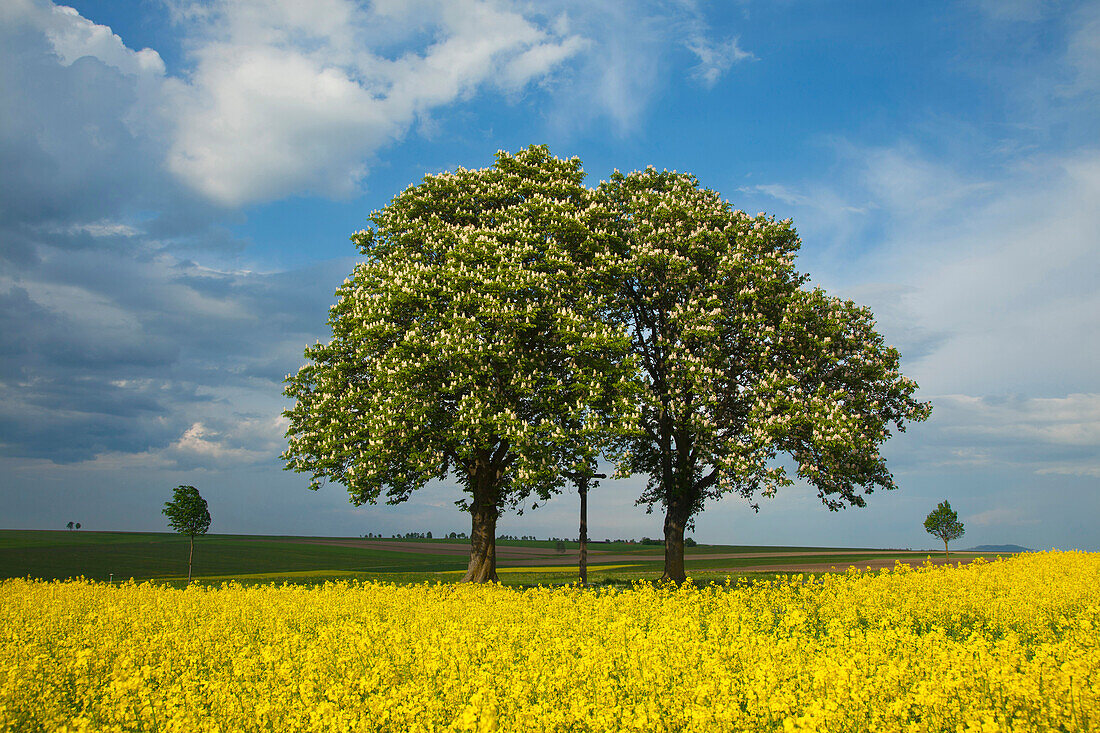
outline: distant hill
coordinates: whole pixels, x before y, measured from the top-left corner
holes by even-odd
[[[1005,545],[981,545],[969,548],[967,551],[983,552],[999,552],[1010,553],[1033,552],[1036,550],[1013,544],[1007,544]]]

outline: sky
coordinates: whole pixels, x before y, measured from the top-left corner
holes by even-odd
[[[883,447],[899,490],[873,494],[866,508],[830,513],[804,484],[788,487],[754,513],[736,496],[706,505],[690,535],[706,543],[935,548],[922,519],[940,500],[948,499],[967,529],[957,546],[1014,543],[1037,549],[1100,550],[1100,74],[1100,2],[994,0],[942,3],[827,2],[814,0],[667,1],[297,0],[134,0],[53,4],[45,0],[1,0],[0,28],[0,528],[12,528],[167,531],[161,509],[177,484],[194,485],[210,503],[213,532],[343,536],[470,530],[455,482],[434,482],[404,504],[354,507],[339,484],[309,492],[306,477],[282,470],[285,424],[282,379],[302,366],[304,347],[328,339],[327,310],[357,258],[349,237],[396,194],[430,173],[491,165],[495,152],[546,143],[558,157],[580,156],[592,187],[612,172],[653,166],[692,173],[738,208],[793,219],[803,243],[796,265],[829,292],[868,305],[934,413]],[[589,497],[592,538],[660,537],[663,517],[635,504],[645,477],[603,482]],[[535,510],[501,517],[499,534],[576,537],[578,497],[568,491]]]

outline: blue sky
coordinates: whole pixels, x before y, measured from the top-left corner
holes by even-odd
[[[454,484],[433,484],[403,506],[352,507],[339,485],[310,493],[302,477],[279,470],[283,438],[281,378],[299,367],[303,347],[326,337],[326,307],[356,260],[348,237],[395,194],[427,173],[490,164],[495,151],[545,142],[560,157],[580,156],[593,186],[612,171],[654,166],[693,173],[740,208],[793,218],[804,242],[798,265],[829,291],[869,305],[934,411],[931,420],[890,441],[885,449],[900,490],[869,497],[869,507],[829,514],[806,486],[790,487],[754,514],[734,497],[706,507],[694,533],[703,542],[935,547],[920,525],[925,514],[947,497],[968,528],[959,546],[987,543],[1100,550],[1100,294],[1100,3],[1017,0],[909,4],[872,2],[482,2],[475,0],[209,2],[76,2],[64,7],[40,0],[6,0],[0,7],[0,513],[0,527],[16,528],[165,529],[160,509],[176,484],[193,484],[209,499],[217,532],[354,535],[370,532],[469,530]],[[633,505],[645,478],[604,483],[590,500],[590,527],[597,538],[660,536],[661,519]],[[501,533],[575,536],[576,496],[567,493],[535,511],[501,519]]]

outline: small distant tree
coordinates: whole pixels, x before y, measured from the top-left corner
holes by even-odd
[[[945,558],[949,558],[948,547],[949,541],[957,539],[964,535],[964,526],[958,519],[957,513],[951,507],[947,500],[939,503],[933,511],[928,514],[924,522],[924,526],[927,532],[937,537],[943,541],[945,546]]]
[[[76,524],[75,522],[75,529],[79,530],[81,527],[81,523],[77,522]]]
[[[69,530],[73,530],[74,528],[74,523],[73,521],[69,521],[66,526]]]
[[[190,540],[190,547],[188,563],[188,584],[191,580],[194,540],[195,536],[205,534],[211,524],[211,517],[206,500],[202,498],[197,489],[192,486],[181,485],[174,488],[172,501],[166,502],[163,514],[167,516],[169,521],[169,526],[179,533],[188,535]]]

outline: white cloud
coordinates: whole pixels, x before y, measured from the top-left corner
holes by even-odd
[[[8,0],[0,10],[0,19],[8,26],[28,25],[43,31],[62,63],[68,66],[84,56],[92,56],[130,76],[163,76],[165,69],[164,62],[156,51],[148,48],[137,51],[128,48],[120,37],[112,32],[109,27],[97,24],[83,17],[74,8],[43,3],[35,0]]]
[[[182,13],[191,41],[195,67],[174,101],[175,135],[168,155],[170,168],[207,196],[229,206],[305,191],[338,196],[353,193],[366,172],[364,163],[376,150],[401,137],[418,118],[487,86],[514,91],[554,70],[586,45],[579,36],[560,34],[498,4],[476,0],[380,4],[368,9],[344,0],[328,0],[323,8],[297,3],[226,2]],[[427,32],[434,39],[424,48],[392,48]]]
[[[874,207],[869,204],[856,204],[844,199],[833,187],[822,185],[794,186],[787,184],[769,183],[738,187],[738,192],[749,196],[760,195],[783,203],[798,210],[803,210],[807,216],[796,218],[796,222],[800,220],[811,222],[816,230],[827,232],[834,239],[847,240],[864,220],[862,216],[868,213]]]
[[[515,57],[504,70],[503,76],[498,83],[512,90],[521,88],[532,79],[537,79],[566,60],[577,55],[591,46],[591,40],[577,36],[570,36],[560,43],[549,43],[533,47]]]
[[[964,447],[962,448],[953,448],[948,450],[949,457],[945,460],[941,461],[939,465],[948,466],[955,465],[968,468],[981,467],[986,467],[994,464],[994,460],[989,451],[979,449],[972,447]]]
[[[1094,204],[1100,197],[1100,153],[1083,150],[1072,157],[1039,160],[990,191],[986,199],[975,202],[962,200],[941,210],[928,209],[926,222],[910,220],[899,229],[877,263],[875,278],[900,280],[915,289],[907,298],[908,320],[929,330],[949,332],[938,349],[920,362],[916,379],[933,392],[959,391],[971,394],[1022,393],[1054,393],[1096,389],[1094,364],[1100,362],[1100,294],[1094,286],[1100,274],[1100,211]]]
[[[740,48],[738,38],[731,38],[721,42],[713,41],[700,34],[692,38],[684,44],[694,54],[698,57],[699,63],[691,70],[692,77],[700,81],[707,87],[713,87],[719,80],[735,63],[756,58],[752,53],[747,52]]]
[[[992,165],[987,146],[996,142],[977,135],[971,155],[934,135],[921,145],[906,139],[891,146],[868,148],[840,143],[837,167],[828,180],[782,182],[742,188],[743,193],[769,196],[794,208],[801,231],[810,220],[817,234],[805,255],[811,274],[831,291],[870,305],[888,342],[900,347],[903,371],[922,385],[921,398],[933,401],[932,420],[913,429],[900,463],[912,474],[978,477],[1007,472],[1037,486],[1057,485],[1055,476],[1093,478],[1100,476],[1100,386],[1094,365],[1100,362],[1100,221],[1100,151],[1086,147],[1053,154],[1024,150],[997,154]],[[861,213],[842,214],[836,202],[860,202]],[[830,200],[834,222],[817,207]]]
[[[690,76],[710,89],[738,62],[756,60],[755,55],[740,48],[740,38],[735,36],[721,39],[715,37],[696,0],[677,0],[671,7],[680,11],[673,14],[675,31],[682,39],[681,44],[697,57],[698,63],[690,70]]]
[[[686,49],[698,61],[684,73],[707,88],[713,87],[735,64],[757,58],[741,47],[739,36],[716,34],[696,2],[692,0],[605,0],[599,3],[580,0],[547,0],[534,7],[553,19],[558,34],[572,34],[584,39],[585,50],[570,59],[569,69],[555,78],[551,91],[552,104],[547,114],[558,129],[568,133],[586,125],[609,121],[617,134],[625,137],[638,129],[646,112],[669,84],[680,83],[669,71],[674,68],[673,54]]]
[[[184,76],[166,76],[164,62],[154,49],[132,50],[109,28],[82,17],[76,10],[33,0],[13,0],[0,11],[9,28],[29,28],[42,34],[63,66],[90,57],[132,79],[133,97],[117,113],[131,131],[158,145],[168,169],[206,198],[229,207],[301,193],[341,196],[354,193],[366,173],[366,163],[376,151],[402,137],[421,117],[487,88],[513,93],[557,70],[589,45],[579,34],[560,32],[561,24],[530,19],[507,5],[487,0],[421,0],[407,3],[381,2],[366,7],[349,0],[326,0],[322,3],[242,1],[176,5],[173,9],[192,66]]]
[[[1093,364],[1100,363],[1100,260],[1100,151],[1086,148],[1059,155],[1029,153],[1000,168],[971,174],[966,162],[923,153],[911,141],[884,148],[861,148],[841,143],[839,158],[846,166],[829,181],[811,181],[742,187],[743,193],[768,195],[793,207],[799,230],[814,232],[802,264],[826,288],[869,305],[879,318],[881,330],[902,352],[905,370],[929,393],[1055,395],[1098,390]]]
[[[265,419],[247,418],[240,420],[223,430],[215,430],[201,422],[195,422],[188,427],[179,438],[164,450],[153,453],[152,459],[174,461],[184,467],[212,469],[268,462],[281,451],[283,434],[286,426],[282,417]]]
[[[163,58],[153,49],[133,50],[112,29],[81,16],[76,10],[37,0],[12,0],[3,10],[5,21],[38,30],[48,41],[62,64],[71,65],[89,56],[133,79],[134,96],[118,114],[132,132],[157,149],[166,168],[201,196],[226,208],[303,193],[339,197],[356,193],[375,154],[415,129],[432,129],[432,113],[489,90],[516,97],[536,83],[548,94],[547,118],[567,132],[606,117],[622,135],[635,127],[654,96],[669,82],[666,59],[677,46],[688,49],[699,62],[686,73],[710,87],[736,63],[754,58],[734,36],[716,36],[694,2],[592,3],[564,0],[539,5],[491,0],[388,0],[366,4],[345,0],[302,3],[289,0],[217,0],[211,4],[182,0],[170,5],[189,67],[183,73],[166,74]]]
[[[962,439],[994,440],[999,443],[1040,443],[1054,446],[1087,447],[1100,449],[1100,394],[1071,394],[1061,398],[1031,398],[1001,399],[981,398],[963,395],[949,395],[932,398],[936,408],[949,416],[950,422],[943,430]]]
[[[541,4],[542,11],[553,17],[557,34],[583,39],[586,51],[571,59],[570,68],[558,78],[551,91],[552,104],[547,110],[548,117],[558,129],[567,133],[598,120],[609,120],[619,135],[626,135],[637,127],[652,98],[663,88],[662,63],[670,45],[669,24],[666,17],[650,5],[618,0],[596,3],[573,0],[558,0]]]

